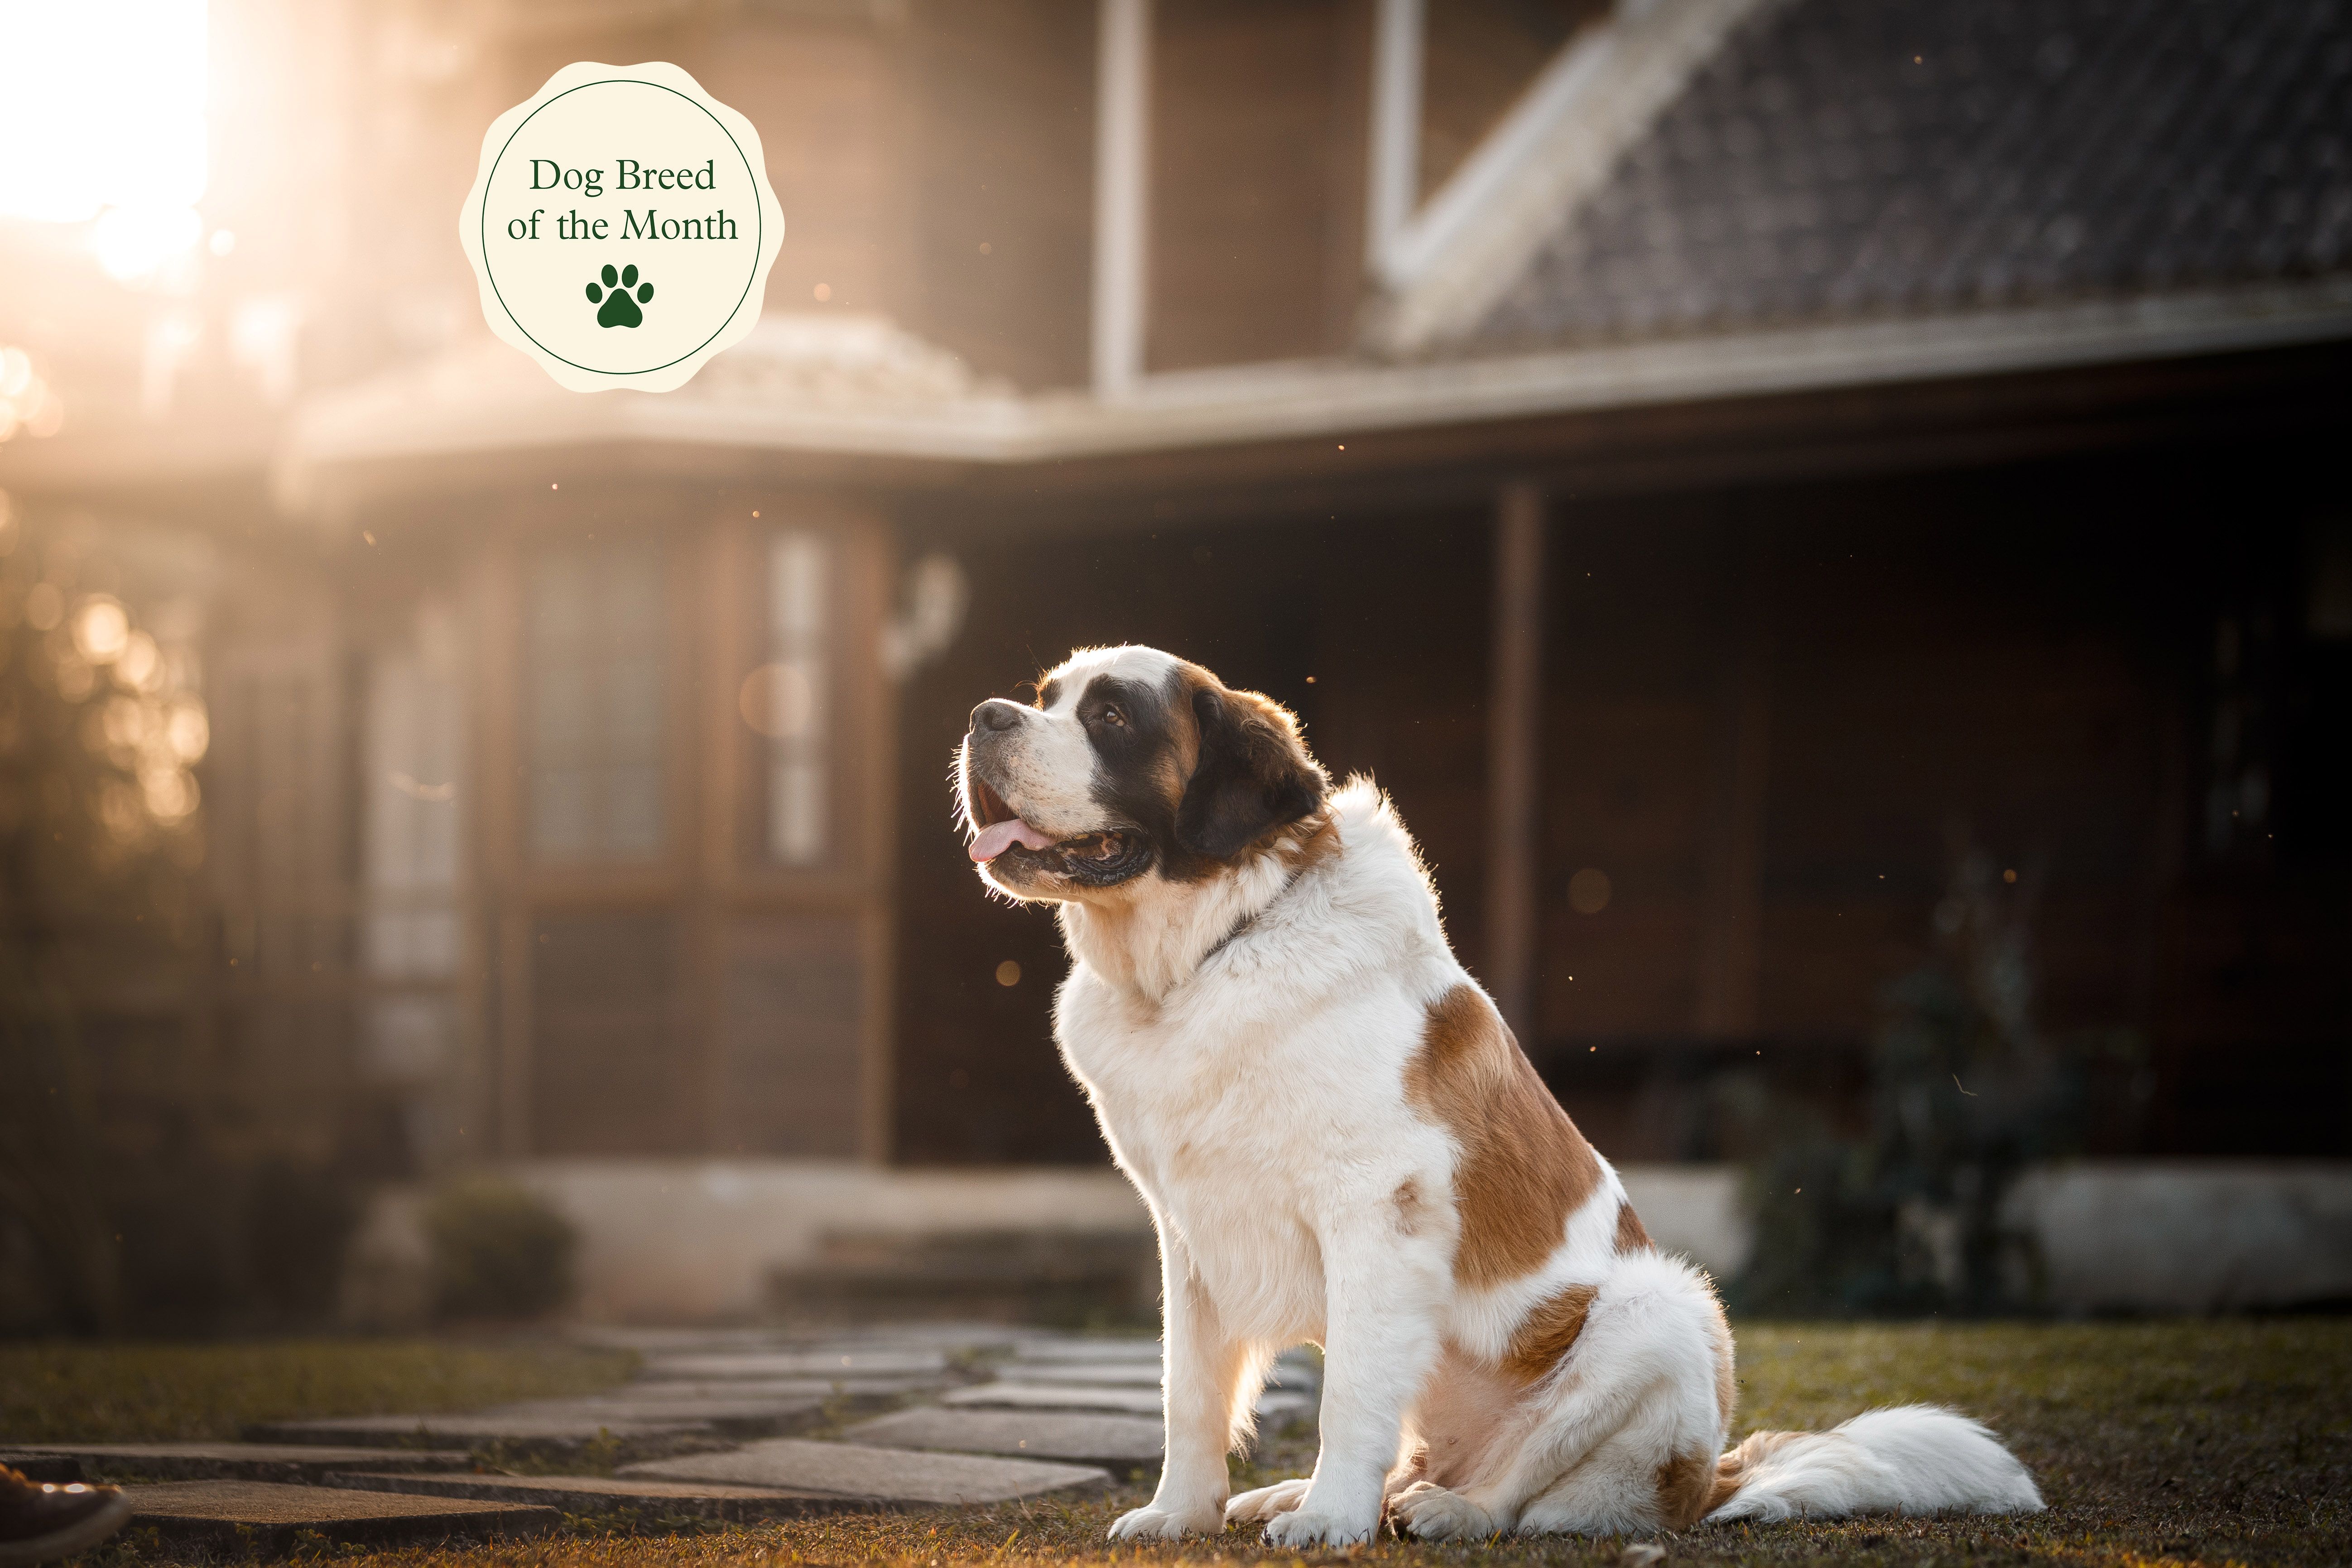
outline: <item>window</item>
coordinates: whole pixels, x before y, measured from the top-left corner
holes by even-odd
[[[741,705],[744,718],[766,741],[764,776],[767,857],[778,864],[798,867],[816,866],[829,858],[832,835],[830,656],[834,548],[825,535],[807,531],[788,531],[771,536],[767,555],[765,661],[744,684]]]
[[[573,545],[546,552],[533,563],[527,594],[529,669],[526,724],[530,796],[529,842],[534,859],[553,863],[643,860],[659,856],[667,835],[663,773],[667,624],[664,564],[657,546],[640,543]]]

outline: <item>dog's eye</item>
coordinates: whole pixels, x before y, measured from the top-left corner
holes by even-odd
[[[1126,728],[1128,721],[1122,710],[1113,704],[1104,708],[1099,716],[1102,721],[1116,727]]]

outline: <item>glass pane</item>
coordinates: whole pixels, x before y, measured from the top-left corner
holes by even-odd
[[[530,749],[530,844],[538,858],[575,862],[651,858],[663,849],[667,825],[660,764],[666,722],[667,618],[663,555],[657,544],[607,542],[551,550],[534,562],[527,596],[531,623],[526,733]]]
[[[661,847],[663,821],[660,770],[657,764],[615,766],[606,772],[606,815],[604,847],[614,856],[640,858],[656,853]]]
[[[825,535],[814,531],[786,531],[771,537],[769,559],[769,662],[761,673],[765,723],[758,726],[769,739],[767,847],[772,858],[788,865],[815,865],[826,859],[831,830],[829,807],[830,720],[829,610],[832,590],[832,548]]]
[[[578,768],[542,768],[534,773],[531,803],[534,848],[542,858],[570,858],[586,857],[594,846],[590,771]]]
[[[789,864],[813,864],[824,859],[825,823],[824,774],[823,767],[804,761],[778,762],[771,772],[771,850],[775,858]]]

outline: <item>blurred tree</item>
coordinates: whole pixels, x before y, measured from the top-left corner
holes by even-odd
[[[189,874],[200,857],[194,766],[207,744],[205,714],[182,660],[159,646],[112,594],[81,590],[89,554],[38,537],[32,520],[0,491],[0,1224],[14,1224],[41,1276],[47,1317],[58,1326],[87,1331],[115,1327],[122,1313],[119,1263],[85,1024],[90,988],[186,934]]]

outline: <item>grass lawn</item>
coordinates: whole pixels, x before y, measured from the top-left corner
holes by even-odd
[[[2295,1320],[2062,1325],[1749,1325],[1740,1330],[1741,1429],[1825,1426],[1873,1405],[1916,1400],[1949,1401],[1994,1423],[2036,1472],[2053,1508],[2029,1519],[1853,1521],[1699,1530],[1658,1541],[1674,1563],[2082,1563],[2141,1568],[2158,1563],[2352,1563],[2352,1320]],[[1108,1548],[1102,1530],[1148,1489],[1133,1483],[1099,1500],[887,1517],[854,1517],[688,1533],[583,1521],[563,1535],[500,1546],[339,1553],[353,1568],[779,1568],[793,1563],[889,1564],[893,1568],[1057,1568],[1069,1565],[1341,1561],[1375,1564],[1614,1563],[1624,1542],[1553,1538],[1434,1549],[1387,1539],[1350,1552],[1271,1552],[1243,1532],[1181,1545]],[[609,1363],[573,1361],[555,1352],[309,1344],[195,1350],[0,1349],[0,1437],[25,1435],[35,1412],[43,1434],[97,1433],[92,1420],[70,1421],[61,1398],[91,1398],[113,1437],[217,1435],[242,1416],[383,1408],[399,1365],[417,1369],[401,1402],[458,1403],[467,1357],[483,1369],[477,1404],[613,1375]],[[1294,1436],[1269,1440],[1255,1464],[1235,1464],[1237,1487],[1306,1469],[1313,1442]],[[166,1560],[133,1541],[98,1552],[94,1568],[143,1568]],[[20,1380],[48,1391],[26,1403]],[[231,1391],[248,1373],[257,1392]]]
[[[637,1363],[634,1353],[556,1344],[475,1346],[443,1342],[319,1340],[188,1344],[0,1342],[0,1440],[123,1442],[236,1439],[250,1423],[279,1419],[470,1409],[519,1400],[589,1394],[626,1380]]]

